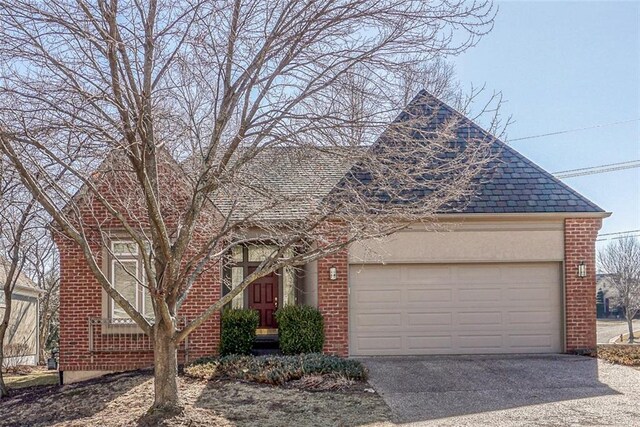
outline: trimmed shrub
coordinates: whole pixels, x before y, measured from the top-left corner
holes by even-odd
[[[195,361],[184,370],[186,374],[193,377],[206,379],[219,378],[226,378],[278,385],[291,381],[298,380],[304,377],[317,375],[329,378],[339,378],[362,381],[367,379],[367,371],[361,363],[355,360],[345,359],[336,356],[320,354],[302,354],[291,356],[253,356],[233,355],[216,358],[203,358]]]
[[[286,306],[276,311],[275,315],[278,323],[279,345],[282,352],[286,355],[308,353],[318,353],[322,351],[324,340],[324,328],[322,314],[316,309],[309,306]]]
[[[243,354],[250,354],[254,342],[256,330],[259,324],[259,314],[256,310],[234,309],[229,309],[222,312],[221,320],[220,355]]]

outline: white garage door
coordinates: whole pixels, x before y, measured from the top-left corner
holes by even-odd
[[[438,264],[350,265],[350,354],[357,355],[465,354],[504,353],[554,353],[562,351],[561,302],[561,269],[559,263],[527,263],[523,264]]]

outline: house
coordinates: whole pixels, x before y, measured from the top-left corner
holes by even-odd
[[[4,366],[27,365],[37,365],[39,352],[39,297],[41,292],[33,282],[23,274],[20,274],[12,294],[12,308],[8,327],[3,348],[5,357]],[[6,262],[0,262],[0,283],[4,283],[8,267]],[[6,303],[3,291],[0,291],[0,316],[4,315]]]
[[[284,304],[306,304],[317,307],[325,318],[325,351],[343,356],[574,352],[596,347],[595,276],[595,240],[603,218],[610,215],[501,141],[494,140],[492,147],[497,156],[489,175],[477,179],[478,190],[468,204],[438,213],[441,230],[434,231],[417,224],[384,239],[359,242],[338,253],[308,264],[299,272],[285,270],[259,279],[232,301],[233,306],[257,309],[261,312],[260,334],[273,335],[277,329],[271,313]],[[61,264],[60,311],[60,367],[66,383],[106,372],[149,366],[153,360],[148,339],[126,326],[127,319],[100,288],[74,242],[57,235]],[[290,161],[283,155],[281,160],[271,159],[271,168],[280,172],[273,180],[268,177],[269,164],[264,164],[264,182],[287,191],[309,192],[322,197],[344,176],[346,166],[320,158]],[[223,277],[236,284],[258,264],[271,245],[265,241],[264,246],[236,247],[228,264],[210,269],[196,281],[180,315],[192,316],[228,290],[222,285]],[[104,258],[103,265],[117,288],[143,311],[147,306],[145,293],[122,274],[122,265],[137,272],[138,254],[134,244],[116,239],[109,242],[118,262]],[[215,315],[191,334],[178,351],[182,361],[216,353],[220,331],[219,315]],[[436,121],[458,116],[458,112],[423,91],[411,104]],[[461,116],[456,139],[490,137],[483,129]],[[294,206],[278,215],[304,215],[304,206]],[[276,160],[289,162],[285,165],[273,164]]]

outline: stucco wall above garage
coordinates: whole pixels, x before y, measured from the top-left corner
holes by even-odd
[[[462,219],[453,221],[440,222],[435,231],[419,225],[413,226],[386,238],[355,242],[349,249],[349,262],[353,264],[368,263],[407,263],[418,262],[422,263],[457,262],[523,262],[562,261],[564,257],[564,245],[563,222],[561,218],[545,220],[536,220],[528,219],[509,221]]]

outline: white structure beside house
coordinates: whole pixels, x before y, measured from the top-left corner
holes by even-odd
[[[20,275],[12,296],[12,310],[3,348],[5,357],[4,366],[27,365],[34,365],[38,364],[39,344],[38,336],[39,326],[39,296],[41,292],[31,280],[24,275]],[[4,316],[5,304],[4,292],[0,292],[0,316]],[[0,283],[4,283],[6,265],[0,261]]]

